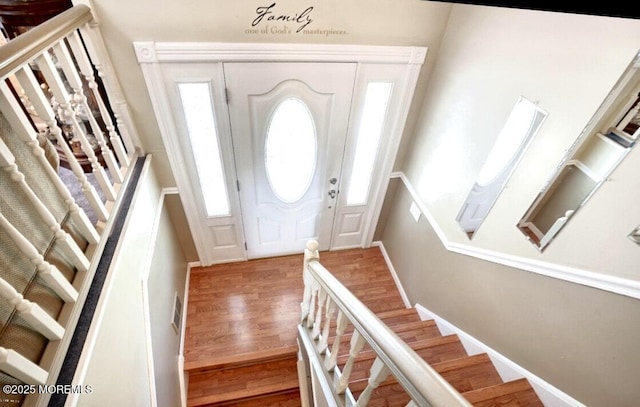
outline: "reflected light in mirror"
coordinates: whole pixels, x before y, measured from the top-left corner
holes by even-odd
[[[494,145],[462,207],[456,219],[467,236],[471,238],[489,213],[502,190],[535,135],[541,126],[547,114],[534,103],[524,98],[520,97],[502,129]]]

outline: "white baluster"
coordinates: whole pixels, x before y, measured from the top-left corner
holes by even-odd
[[[336,324],[336,336],[333,344],[331,349],[330,356],[326,361],[325,366],[328,372],[333,371],[337,363],[337,359],[339,351],[342,338],[346,329],[348,323],[348,319],[344,313],[339,309]]]
[[[81,72],[88,84],[98,105],[103,120],[109,134],[111,144],[119,161],[123,167],[127,167],[131,164],[126,152],[121,137],[117,132],[112,120],[111,115],[101,94],[95,78],[93,68],[84,48],[82,41],[77,31],[68,36],[68,40]]]
[[[44,369],[24,357],[14,350],[0,347],[0,370],[26,384],[38,385],[39,384],[45,384],[48,374]]]
[[[318,246],[318,242],[314,240],[310,240],[306,245],[303,261],[303,273],[304,289],[303,300],[301,304],[301,322],[305,321],[309,315],[312,299],[312,294],[314,282],[308,271],[308,266],[310,262],[319,260]]]
[[[32,71],[28,67],[16,72],[16,77],[38,116],[47,123],[52,134],[56,137],[58,144],[63,150],[74,174],[80,183],[82,190],[97,216],[102,221],[107,221],[108,213],[95,189],[88,180],[63,136],[62,131],[58,126],[53,110],[41,89]],[[47,164],[49,179],[68,205],[71,215],[83,236],[89,243],[96,244],[99,240],[99,235],[84,212],[76,203],[72,195],[51,166]],[[35,140],[35,134],[30,136]]]
[[[116,161],[112,151],[110,150],[104,137],[103,132],[92,111],[87,98],[84,92],[82,81],[77,71],[73,60],[66,46],[62,43],[58,43],[53,48],[54,52],[67,80],[74,92],[73,98],[81,105],[82,109],[86,115],[93,133],[99,146],[103,158],[112,176],[117,182],[121,183],[124,179]]]
[[[80,28],[82,38],[87,39],[84,43],[91,60],[106,90],[114,115],[116,122],[116,126],[127,151],[132,152],[136,150],[136,146],[142,145],[137,134],[122,90],[109,59],[109,55],[106,49],[97,21],[95,19],[91,22],[86,24]]]
[[[319,341],[317,347],[319,354],[323,354],[326,350],[328,346],[328,336],[329,338],[331,320],[336,307],[335,303],[328,296],[326,303],[325,309],[326,309],[325,321],[323,331]]]
[[[0,226],[12,240],[23,254],[34,264],[38,273],[51,289],[61,298],[66,302],[75,302],[78,297],[78,293],[75,289],[56,267],[46,261],[29,240],[25,237],[8,221],[4,215],[0,211]]]
[[[370,377],[368,381],[368,384],[364,391],[362,392],[355,405],[357,407],[363,407],[367,406],[374,391],[385,379],[389,376],[390,372],[386,365],[382,361],[378,356],[374,362],[371,368],[370,373]]]
[[[323,306],[327,298],[327,293],[321,288],[319,288],[317,297],[318,297],[317,307],[317,311],[316,316],[314,320],[313,329],[311,333],[311,338],[315,340],[320,334],[322,323],[322,316]]]
[[[318,289],[319,291],[319,285],[315,279],[311,278],[311,283],[310,281],[311,289],[311,297],[309,305],[309,310],[306,323],[306,327],[310,329],[312,328],[315,321],[314,319],[316,311],[315,311]]]
[[[18,169],[13,155],[8,149],[2,140],[0,140],[0,167],[10,174],[10,178],[17,183],[19,188],[23,191],[48,228],[53,232],[56,241],[60,243],[60,246],[71,259],[79,271],[87,271],[89,266],[89,261],[72,237],[61,228],[53,215],[29,186],[26,181],[25,177]]]
[[[364,338],[360,334],[358,331],[354,331],[350,343],[350,348],[349,355],[348,359],[343,368],[342,373],[336,387],[338,394],[342,394],[348,388],[350,377],[353,367],[355,363],[355,359],[362,350],[366,342]]]
[[[84,153],[91,164],[92,170],[102,190],[105,194],[108,200],[115,201],[116,194],[106,175],[104,169],[100,164],[94,152],[93,147],[87,139],[84,128],[81,126],[75,113],[71,102],[72,98],[68,93],[51,57],[48,53],[44,53],[37,58],[38,65],[46,80],[50,90],[60,107],[58,112],[61,120],[72,123],[74,134],[80,142]]]
[[[16,312],[23,319],[35,330],[50,340],[60,340],[64,334],[64,328],[48,314],[37,304],[25,299],[22,295],[15,290],[15,288],[2,278],[0,278],[0,295],[8,301],[11,305],[15,306]]]

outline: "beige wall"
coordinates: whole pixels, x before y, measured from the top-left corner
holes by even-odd
[[[515,226],[601,103],[625,68],[640,49],[640,21],[636,20],[467,5],[454,5],[413,137],[405,142],[412,147],[402,167],[450,243],[469,244],[455,219],[510,111],[520,95],[536,102],[549,115],[486,220],[474,237],[471,245],[481,249],[510,254],[640,281],[640,249],[625,237],[640,221],[636,203],[640,198],[640,178],[635,175],[640,165],[640,150],[635,148],[584,208],[579,210],[553,243],[541,255]]]
[[[175,234],[177,235],[177,239],[186,262],[190,263],[198,261],[198,257],[188,224],[180,196],[177,194],[170,194],[165,196],[165,206],[171,219]]]
[[[545,262],[556,263],[640,281],[640,249],[625,237],[640,220],[635,202],[640,198],[640,180],[635,174],[640,166],[640,151],[634,150],[593,198],[583,207],[542,255],[514,227],[541,188],[640,47],[640,21],[455,4],[431,75],[413,138],[405,139],[406,160],[398,164],[435,220],[435,226],[448,242]],[[640,397],[637,381],[640,358],[640,304],[638,300],[449,252],[424,217],[416,224],[409,214],[411,198],[402,182],[396,179],[385,204],[383,221],[375,234],[384,244],[412,302],[421,304],[587,405],[635,405]],[[550,114],[493,209],[471,243],[454,220],[506,118],[520,95],[536,102]]]
[[[446,250],[423,215],[417,224],[409,213],[411,197],[402,183],[398,181],[396,196],[389,196],[386,205],[394,208],[379,234],[412,304],[419,303],[576,399],[590,406],[635,406],[640,398],[640,389],[637,384],[640,362],[640,301],[611,293],[475,259]]]
[[[145,327],[148,319],[142,288],[142,282],[145,277],[149,259],[154,244],[151,240],[155,218],[160,200],[160,190],[155,172],[149,167],[140,177],[139,187],[135,195],[106,281],[83,354],[79,369],[86,369],[86,375],[82,384],[93,386],[93,392],[80,397],[78,406],[119,405],[130,405],[143,406],[150,405],[153,392],[149,381],[148,345]],[[95,340],[95,347],[86,346]]]
[[[158,226],[157,236],[148,278],[149,308],[156,394],[159,407],[170,407],[179,406],[181,402],[179,383],[179,375],[183,374],[179,370],[178,357],[180,353],[180,334],[171,326],[174,310],[174,298],[176,294],[183,305],[186,274],[188,266],[176,230],[175,222],[170,212],[168,201],[178,199],[176,195],[165,195],[163,208]]]

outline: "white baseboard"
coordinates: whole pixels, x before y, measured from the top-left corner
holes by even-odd
[[[473,355],[481,353],[486,353],[491,360],[503,381],[510,381],[522,378],[526,378],[534,389],[544,406],[549,407],[582,407],[586,406],[537,376],[525,369],[501,354],[421,305],[416,303],[415,307],[419,314],[422,320],[434,320],[440,331],[443,335],[456,334],[459,338],[468,354]]]
[[[370,245],[374,246],[379,247],[392,276],[397,287],[399,291],[404,303],[407,308],[411,308],[412,306],[396,272],[383,244],[381,241],[375,241]]]

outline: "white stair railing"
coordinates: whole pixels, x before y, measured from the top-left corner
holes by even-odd
[[[21,234],[19,230],[13,226],[9,220],[0,212],[0,228],[13,242],[16,246],[35,267],[36,270],[48,284],[49,287],[62,299],[66,302],[72,302],[76,301],[78,294],[71,284],[61,274],[57,268],[45,260],[36,247],[31,242],[28,238]]]
[[[14,156],[1,139],[0,141],[0,169],[5,170],[16,184],[16,189],[21,190],[28,198],[34,209],[39,215],[47,228],[53,232],[56,240],[60,242],[61,246],[72,260],[77,268],[82,271],[86,271],[89,265],[89,261],[78,245],[68,233],[61,228],[54,216],[29,185],[24,174],[20,172]],[[75,297],[70,301],[75,301]]]
[[[312,399],[328,400],[328,405],[348,406],[353,405],[363,407],[367,405],[376,388],[391,374],[406,392],[411,400],[406,406],[470,406],[470,403],[366,307],[319,262],[318,243],[310,240],[305,251],[303,273],[305,290],[301,307],[301,322],[299,328],[301,355],[309,355],[305,362],[307,372],[300,375],[302,394],[309,394]],[[356,401],[349,390],[350,374],[356,358],[366,344],[376,353],[367,386]],[[337,365],[337,357],[347,324],[352,324],[354,329],[349,346],[349,356],[341,371]],[[335,338],[330,351],[327,345],[331,323],[337,308]],[[320,385],[309,386],[306,377]],[[305,399],[302,406],[312,406],[311,401]],[[323,374],[314,373],[320,367]],[[324,394],[312,394],[320,390]]]
[[[87,5],[78,5],[0,46],[0,243],[0,306],[7,319],[0,321],[0,371],[20,384],[49,386],[55,384],[107,239],[115,223],[114,215],[130,180],[132,164],[143,154],[122,92],[115,76],[96,21]],[[13,326],[40,342],[43,337],[46,348],[28,355],[29,344],[20,343],[12,345],[1,336]],[[34,394],[22,399],[24,406],[46,405],[48,395]],[[61,179],[59,164],[65,167],[76,177],[70,181]],[[88,206],[87,212],[80,207],[84,201]]]
[[[37,384],[43,384],[46,380],[47,376],[47,372],[34,363],[24,357],[14,350],[0,347],[0,370],[12,376],[26,384],[34,385]]]

